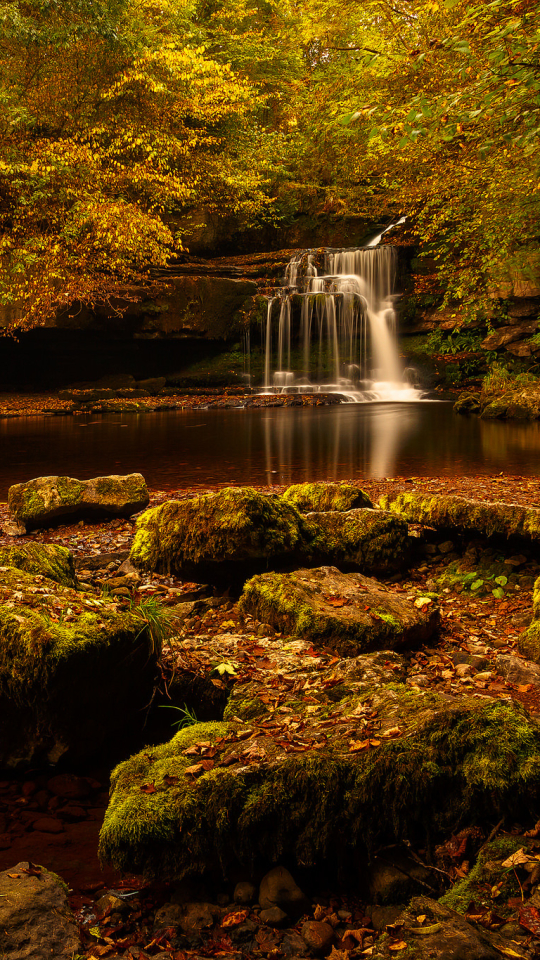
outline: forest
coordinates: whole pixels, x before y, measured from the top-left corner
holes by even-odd
[[[465,0],[331,0],[29,0],[0,2],[0,237],[2,264],[0,299],[12,331],[38,326],[74,300],[90,305],[107,301],[129,284],[146,282],[151,270],[172,262],[190,247],[185,214],[195,223],[202,208],[221,218],[233,216],[241,228],[291,223],[300,213],[370,216],[382,220],[408,214],[425,256],[435,264],[437,287],[466,320],[485,311],[490,293],[516,275],[534,275],[538,265],[538,136],[540,124],[540,13],[536,0],[493,0],[476,4]]]

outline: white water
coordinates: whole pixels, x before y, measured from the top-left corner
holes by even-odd
[[[414,384],[414,371],[404,371],[398,353],[394,299],[397,252],[390,246],[379,246],[381,234],[366,248],[327,252],[321,277],[315,265],[316,254],[309,251],[302,253],[288,263],[283,290],[269,301],[265,332],[265,368],[264,391],[268,393],[336,392],[346,396],[352,402],[379,401],[416,401],[423,395]],[[290,295],[295,293],[302,297],[300,327],[297,338],[301,351],[301,370],[291,370],[291,346],[292,328]],[[272,341],[272,327],[276,327],[278,301],[279,317],[277,324],[277,354]]]

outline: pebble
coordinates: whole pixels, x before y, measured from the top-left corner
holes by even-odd
[[[308,947],[316,954],[321,954],[328,951],[332,943],[334,935],[333,927],[329,924],[321,921],[313,921],[305,922],[301,929],[301,936]]]

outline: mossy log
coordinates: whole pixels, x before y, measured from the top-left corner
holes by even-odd
[[[136,613],[119,612],[115,605],[61,586],[46,577],[31,575],[13,567],[0,567],[0,765],[11,767],[44,762],[55,763],[65,755],[75,759],[96,755],[105,745],[113,746],[115,736],[124,736],[143,724],[143,709],[150,700],[155,677],[156,653],[147,625]]]
[[[212,870],[279,862],[342,866],[382,845],[406,839],[422,848],[461,824],[499,818],[510,809],[513,819],[537,803],[540,793],[540,727],[520,706],[505,702],[480,700],[464,696],[454,700],[389,682],[379,694],[379,711],[401,716],[399,736],[360,741],[350,734],[373,709],[373,697],[352,697],[336,708],[335,720],[307,712],[294,733],[276,713],[266,722],[235,721],[197,724],[179,732],[169,743],[145,750],[120,765],[113,771],[111,799],[101,832],[99,856],[119,869],[166,879]]]
[[[290,573],[267,573],[253,577],[245,585],[238,609],[287,634],[297,635],[316,644],[325,645],[344,656],[353,656],[375,649],[394,649],[413,646],[429,640],[437,630],[439,622],[439,609],[430,598],[417,599],[418,606],[374,580],[357,573],[343,574],[335,567],[322,567],[313,569],[300,569]]]
[[[292,504],[301,512],[345,511],[365,507],[373,507],[371,500],[366,493],[357,487],[350,484],[340,483],[334,483],[312,482],[314,483],[292,484],[283,494],[283,499]]]
[[[540,509],[501,502],[478,501],[456,496],[441,496],[412,493],[402,493],[395,497],[385,495],[380,498],[379,505],[382,509],[391,511],[409,521],[445,530],[479,534],[484,536],[519,537],[531,540],[540,539]]]

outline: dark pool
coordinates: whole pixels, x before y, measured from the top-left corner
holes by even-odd
[[[315,408],[218,409],[140,414],[39,417],[0,420],[0,499],[5,500],[9,485],[41,475],[71,475],[82,479],[105,474],[141,471],[152,488],[170,490],[229,482],[233,484],[275,484],[307,480],[375,477],[494,474],[537,475],[540,461],[540,424],[492,422],[457,416],[449,403],[423,402],[412,404],[355,404]]]

